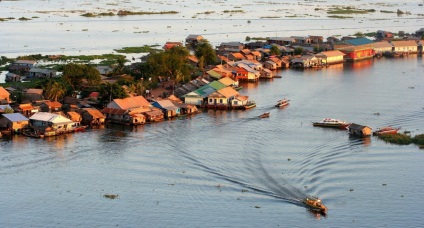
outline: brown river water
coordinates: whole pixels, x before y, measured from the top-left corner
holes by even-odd
[[[410,56],[402,59],[382,59],[335,66],[323,69],[302,71],[286,70],[278,73],[282,78],[245,85],[241,92],[257,102],[257,107],[247,111],[206,111],[196,116],[132,128],[126,126],[112,125],[79,133],[43,139],[36,139],[17,136],[10,140],[0,138],[0,227],[261,227],[418,227],[424,224],[422,213],[424,180],[423,176],[424,152],[415,145],[401,146],[386,143],[374,137],[363,139],[350,138],[346,131],[313,127],[310,122],[328,118],[336,118],[376,128],[391,125],[410,131],[412,135],[424,133],[424,62],[421,56]],[[329,209],[327,217],[315,215],[299,204],[299,200],[309,194],[320,196]],[[275,102],[284,97],[291,100],[290,105],[282,109],[273,108]],[[270,118],[260,119],[258,115],[270,111]],[[104,194],[117,194],[117,199],[104,198]]]

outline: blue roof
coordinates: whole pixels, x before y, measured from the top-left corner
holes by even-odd
[[[24,116],[20,113],[11,113],[9,114],[3,114],[3,116],[12,122],[26,121],[30,120],[28,118]]]
[[[346,42],[355,46],[364,45],[372,43],[373,43],[375,42],[367,38],[356,38],[354,39],[346,40]]]

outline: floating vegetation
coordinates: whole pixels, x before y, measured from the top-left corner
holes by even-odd
[[[116,14],[112,12],[101,13],[95,14],[97,13],[86,13],[80,15],[82,16],[87,17],[91,17],[108,16],[118,16],[137,15],[144,15],[163,14],[177,14],[180,12],[174,11],[162,11],[158,12],[142,11],[137,12],[131,11],[121,10]]]
[[[377,11],[374,9],[356,9],[352,7],[347,7],[345,8],[337,8],[331,9],[326,12],[329,14],[364,14],[371,13]]]
[[[354,18],[351,16],[346,16],[334,15],[330,15],[327,17],[331,18],[344,19]]]
[[[23,21],[25,21],[32,20],[30,18],[22,17],[17,20]]]
[[[104,197],[110,199],[117,199],[119,196],[120,195],[114,194],[105,194]]]
[[[382,13],[397,13],[395,11],[381,10],[379,11]]]
[[[221,11],[224,13],[244,13],[244,10],[223,10],[225,11]]]
[[[264,19],[270,19],[277,18],[281,18],[281,16],[263,16],[259,18]]]
[[[408,145],[412,143],[412,139],[409,135],[397,133],[395,134],[384,134],[377,136],[381,139],[386,142],[393,143],[391,144],[404,145]]]
[[[127,53],[125,54],[132,53],[148,53],[152,51],[157,51],[157,49],[153,48],[158,46],[159,45],[143,45],[145,46],[137,47],[124,47],[120,49],[115,49],[113,50],[119,53]]]

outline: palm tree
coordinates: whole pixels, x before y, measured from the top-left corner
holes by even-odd
[[[64,95],[65,95],[66,91],[65,87],[61,84],[55,81],[49,81],[45,86],[45,95],[47,99],[51,100],[56,101]]]

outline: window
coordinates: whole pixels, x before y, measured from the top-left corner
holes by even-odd
[[[223,103],[223,99],[220,99],[220,103],[222,104]]]

